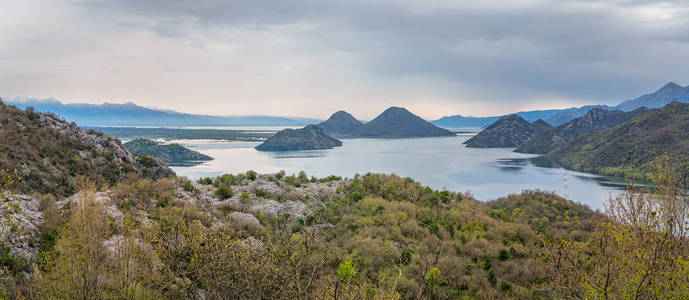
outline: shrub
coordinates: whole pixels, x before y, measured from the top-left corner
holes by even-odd
[[[215,194],[219,199],[224,200],[231,198],[233,196],[233,192],[231,188],[223,185],[224,186],[220,186],[216,189]]]
[[[257,179],[257,173],[255,171],[251,170],[250,170],[246,172],[246,177],[250,180],[252,181]]]
[[[182,187],[185,191],[189,192],[198,193],[199,191],[196,187],[195,188],[191,182],[192,181],[186,180],[183,185]]]
[[[257,189],[256,188],[255,192],[254,192],[257,197],[265,198],[268,197],[268,193],[265,189],[261,188]]]
[[[139,163],[145,167],[149,168],[151,167],[155,167],[156,165],[156,161],[150,156],[140,156],[138,160]]]
[[[499,280],[499,289],[504,292],[507,292],[511,290],[512,286],[509,282],[503,280]]]
[[[510,254],[509,254],[508,250],[504,249],[501,249],[499,252],[499,257],[498,255],[499,260],[504,261],[510,258]]]
[[[209,185],[213,184],[213,179],[209,177],[202,177],[197,180],[197,183],[205,185]]]

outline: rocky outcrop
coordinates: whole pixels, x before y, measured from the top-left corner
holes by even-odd
[[[7,195],[0,208],[0,213],[3,219],[1,222],[3,228],[0,238],[3,242],[5,246],[9,246],[12,254],[30,261],[38,253],[38,249],[32,246],[30,241],[38,236],[39,232],[39,227],[43,222],[43,217],[39,209],[39,201],[29,196],[15,194]],[[16,225],[15,229],[11,228],[13,224]]]
[[[552,126],[542,120],[530,123],[514,113],[503,117],[470,139],[464,142],[467,147],[476,148],[488,148],[515,147],[519,145],[540,133],[552,130]]]
[[[341,146],[342,142],[326,134],[321,127],[314,125],[309,125],[301,129],[285,129],[278,132],[263,143],[255,148],[256,150],[263,151],[282,151],[305,150],[311,150],[330,149],[336,147]]]

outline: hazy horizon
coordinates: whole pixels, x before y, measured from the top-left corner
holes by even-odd
[[[589,104],[616,104],[654,91],[670,80],[686,86],[689,72],[680,62],[689,60],[689,9],[681,1],[619,0],[598,1],[504,0],[486,2],[466,1],[347,1],[321,2],[291,0],[277,3],[266,1],[205,1],[197,4],[178,1],[49,1],[26,0],[0,2],[0,34],[5,38],[0,48],[0,95],[7,97],[54,98],[64,103],[134,103],[146,107],[209,115],[269,115],[324,119],[337,110],[346,110],[361,119],[370,120],[389,106],[402,106],[428,120],[458,114],[465,116],[492,116],[521,111],[564,108]]]

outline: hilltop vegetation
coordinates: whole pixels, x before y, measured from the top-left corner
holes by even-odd
[[[17,170],[22,180],[13,188],[20,192],[29,193],[51,193],[62,196],[73,194],[80,185],[80,181],[85,178],[102,183],[113,184],[125,178],[128,173],[135,173],[143,177],[154,178],[171,177],[175,174],[160,162],[147,157],[138,157],[123,147],[119,140],[110,138],[97,131],[86,131],[51,114],[39,113],[29,108],[25,111],[0,102],[0,163],[0,169]]]
[[[124,144],[125,147],[134,153],[141,156],[150,156],[160,160],[161,161],[167,163],[185,163],[197,161],[204,161],[211,160],[214,158],[186,148],[178,144],[170,144],[164,145],[148,139],[135,139]]]

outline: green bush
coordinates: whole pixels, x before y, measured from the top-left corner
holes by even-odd
[[[499,280],[499,289],[504,292],[507,292],[511,290],[512,289],[512,285],[508,282],[503,280]]]
[[[215,194],[219,199],[224,200],[231,198],[233,196],[233,192],[231,188],[223,185],[224,186],[220,186],[216,189]]]
[[[140,164],[147,168],[154,167],[156,166],[156,162],[152,157],[148,156],[140,156],[138,160]]]
[[[209,177],[202,177],[197,180],[197,183],[205,185],[209,185],[213,184],[213,179]]]
[[[185,191],[190,192],[198,193],[200,191],[195,187],[194,187],[191,181],[187,180],[186,180],[183,185],[182,187]]]
[[[260,189],[256,189],[255,192],[254,192],[257,197],[265,198],[268,197],[269,193],[264,189],[262,188],[258,188]]]

